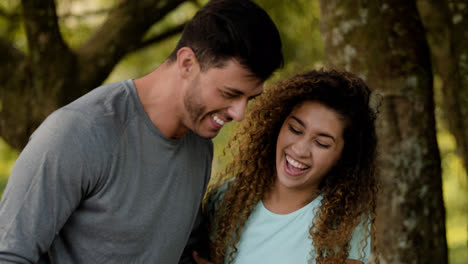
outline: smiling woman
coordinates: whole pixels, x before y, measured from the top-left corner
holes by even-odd
[[[343,135],[343,131],[345,123],[343,118],[336,112],[318,102],[310,101],[306,101],[295,107],[283,124],[279,133],[276,148],[276,158],[277,178],[275,184],[276,194],[285,194],[290,193],[298,198],[296,194],[303,193],[305,196],[301,199],[293,199],[301,204],[303,199],[307,204],[315,192],[326,173],[334,166],[340,157],[344,144]],[[285,213],[295,211],[295,206],[291,204],[287,206]],[[270,198],[268,203],[277,204]]]
[[[371,248],[375,248],[374,233],[375,207],[377,188],[374,166],[376,149],[375,113],[369,106],[370,90],[362,80],[351,73],[334,71],[310,71],[278,83],[269,88],[253,103],[248,115],[231,142],[230,148],[233,152],[233,160],[217,178],[219,182],[210,190],[205,208],[205,214],[210,221],[211,261],[215,263],[365,263],[370,256]],[[206,261],[196,256],[198,263]]]

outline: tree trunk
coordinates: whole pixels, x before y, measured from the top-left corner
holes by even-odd
[[[353,0],[321,0],[322,21],[321,28],[330,65],[355,72],[365,79],[369,86],[382,97],[377,126],[379,141],[379,174],[382,191],[378,202],[377,217],[377,246],[381,263],[447,263],[447,248],[445,234],[445,214],[442,193],[440,158],[436,138],[430,57],[424,31],[414,1],[397,0],[364,1]]]
[[[466,1],[454,0],[445,1],[441,0],[417,0],[418,6],[425,27],[433,58],[436,72],[441,78],[443,83],[442,90],[442,102],[441,107],[450,132],[455,136],[457,144],[457,151],[463,161],[465,168],[468,168],[468,119],[465,118],[468,116],[468,4]]]

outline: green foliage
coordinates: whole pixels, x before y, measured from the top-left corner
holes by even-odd
[[[468,220],[468,191],[467,176],[460,157],[456,155],[456,145],[454,137],[446,130],[442,130],[438,132],[437,138],[442,159],[443,181],[443,192],[446,211],[446,218],[447,240],[449,248],[449,263],[454,264],[463,264],[468,258],[468,250],[467,246],[468,240],[468,232],[467,228]]]
[[[295,1],[273,0],[256,0],[255,2],[262,6],[272,18],[279,30],[282,39],[285,62],[284,68],[280,70],[273,80],[278,80],[299,72],[324,67],[326,59],[324,49],[324,44],[320,32],[320,11],[318,1],[300,0]]]
[[[177,35],[173,37],[128,55],[117,65],[105,82],[108,83],[118,81],[125,79],[139,77],[149,73],[165,61],[176,45],[180,35]],[[175,12],[172,13],[167,16],[160,22],[153,26],[149,31],[147,35],[155,35],[184,22],[189,20],[195,13],[198,9],[198,6],[192,2],[186,2],[178,7]]]
[[[109,10],[118,2],[115,0],[79,0],[81,1],[66,0],[56,1],[57,15],[61,33],[63,38],[69,46],[73,49],[77,48],[81,45],[91,36],[93,32],[99,25],[103,23]]]
[[[443,195],[446,211],[446,229],[447,241],[449,249],[449,264],[464,264],[468,258],[468,184],[467,182],[468,176],[460,158],[456,152],[456,141],[453,135],[447,130],[448,124],[441,108],[442,103],[442,81],[439,75],[434,75],[434,84],[435,114],[437,122],[437,138],[441,159],[443,187]]]
[[[14,163],[18,156],[18,153],[7,145],[1,138],[0,140],[0,198],[2,195],[3,191],[6,186],[9,174],[12,168]]]
[[[28,51],[27,50],[27,42],[23,25],[20,14],[21,10],[20,0],[5,0],[0,2],[0,37],[4,38],[13,42],[14,42],[16,48],[24,52]]]

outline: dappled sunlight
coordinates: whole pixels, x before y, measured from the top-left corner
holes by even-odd
[[[442,130],[438,132],[437,138],[442,160],[443,182],[443,189],[444,201],[446,209],[446,227],[447,241],[449,248],[449,259],[451,264],[465,263],[462,261],[468,259],[468,191],[467,176],[460,157],[456,155],[456,143],[454,137],[447,130]]]
[[[0,137],[0,196],[2,195],[8,179],[9,173],[10,173],[18,154],[15,150],[11,149]]]

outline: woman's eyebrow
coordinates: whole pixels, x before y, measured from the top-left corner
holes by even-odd
[[[291,116],[292,119],[296,120],[296,122],[297,122],[304,127],[306,127],[303,121],[298,118],[294,116]]]

